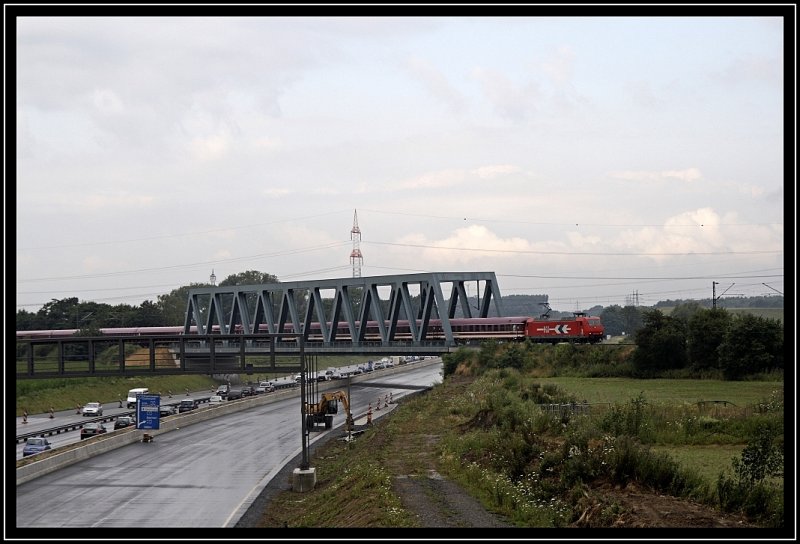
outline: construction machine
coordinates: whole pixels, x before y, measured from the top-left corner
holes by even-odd
[[[333,425],[333,414],[338,413],[338,407],[340,400],[346,411],[346,430],[351,430],[354,425],[353,418],[350,409],[350,403],[347,395],[344,391],[325,392],[321,394],[320,399],[317,403],[305,403],[306,411],[306,423],[309,430],[313,430],[318,423],[324,423],[326,429],[331,429]]]

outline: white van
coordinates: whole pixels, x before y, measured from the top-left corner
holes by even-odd
[[[129,391],[127,397],[127,408],[131,409],[136,407],[137,397],[139,395],[146,394],[150,393],[148,388],[135,388],[130,390]]]

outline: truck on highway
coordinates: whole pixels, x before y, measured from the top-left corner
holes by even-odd
[[[136,408],[137,396],[150,393],[148,388],[134,388],[129,390],[127,397],[127,408],[130,409]]]

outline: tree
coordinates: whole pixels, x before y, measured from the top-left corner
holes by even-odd
[[[696,301],[688,301],[677,305],[670,314],[670,317],[681,320],[688,324],[691,318],[704,308]]]
[[[624,318],[622,314],[622,308],[618,305],[612,305],[604,309],[599,316],[603,325],[605,333],[614,336],[619,336],[624,330],[625,332]]]
[[[279,283],[278,278],[274,275],[253,270],[243,272],[229,275],[219,283],[219,286],[257,285],[266,284]]]
[[[694,368],[699,370],[719,368],[719,357],[718,350],[731,323],[731,314],[723,309],[704,309],[700,308],[688,319],[687,336],[687,350],[690,364]]]
[[[643,310],[641,307],[631,306],[629,305],[622,308],[622,314],[624,327],[623,331],[630,335],[634,335],[643,325],[643,320],[642,316]]]
[[[635,341],[637,348],[633,355],[634,373],[641,377],[655,377],[661,370],[684,368],[688,360],[686,349],[686,333],[684,324],[679,320],[666,316],[660,310],[648,310],[643,313],[644,325],[635,335]]]
[[[76,315],[79,310],[79,301],[77,297],[71,297],[62,299],[53,299],[49,302],[44,304],[36,314],[41,318],[41,323],[45,329],[67,329],[76,328],[75,324],[78,319]]]
[[[718,350],[720,364],[726,379],[737,380],[751,374],[755,374],[775,369],[783,369],[784,330],[780,322],[748,314],[744,314],[739,316],[735,316]]]
[[[605,333],[614,336],[621,335],[623,332],[629,335],[635,334],[637,330],[642,327],[642,308],[633,306],[627,306],[623,308],[618,305],[613,305],[604,309],[599,315],[605,330]]]
[[[173,290],[168,294],[158,296],[157,306],[162,312],[164,323],[169,326],[183,325],[185,321],[188,301],[189,291],[194,288],[203,287],[209,287],[209,284],[197,283],[193,283],[187,286],[183,286]],[[207,310],[207,308],[201,308],[201,313]]]

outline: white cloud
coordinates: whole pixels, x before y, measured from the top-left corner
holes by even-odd
[[[98,211],[104,214],[113,214],[115,209],[126,210],[133,208],[143,209],[151,207],[156,201],[155,197],[148,195],[140,195],[128,193],[108,194],[89,194],[83,193],[71,198],[69,202],[69,206],[73,206],[83,212],[94,212]]]
[[[537,104],[541,101],[542,97],[537,85],[533,82],[526,85],[518,85],[498,70],[483,68],[475,68],[472,72],[472,77],[481,83],[484,95],[490,104],[500,116],[517,122],[525,120],[532,116],[537,111]]]
[[[634,181],[653,182],[660,181],[677,180],[685,182],[693,182],[702,179],[702,175],[699,169],[693,167],[682,170],[656,171],[618,171],[609,173],[609,177],[627,181]]]
[[[288,188],[269,188],[261,191],[261,194],[269,198],[278,198],[286,196],[292,193]]]
[[[571,47],[565,46],[561,46],[555,52],[551,58],[541,63],[541,68],[558,87],[564,86],[571,82],[573,76],[575,53]]]
[[[414,178],[399,182],[394,186],[387,187],[387,191],[393,191],[415,189],[431,189],[451,187],[461,184],[467,179],[466,173],[462,170],[451,169],[427,173]]]
[[[258,138],[253,141],[252,146],[258,151],[265,150],[269,151],[273,151],[281,149],[283,145],[281,140],[279,138],[261,137],[263,138]]]
[[[422,83],[429,92],[435,97],[443,102],[454,111],[461,111],[464,107],[464,100],[460,93],[452,86],[442,72],[434,67],[431,63],[423,59],[417,57],[413,57],[406,60],[404,66],[413,77]]]
[[[722,216],[712,208],[707,207],[684,212],[666,219],[661,227],[644,227],[638,230],[626,230],[614,241],[614,245],[622,251],[641,253],[658,262],[666,262],[681,254],[762,251],[777,251],[782,249],[779,238],[771,227],[754,225],[742,225],[736,214],[729,214]],[[747,235],[732,236],[730,232],[741,232]]]
[[[97,111],[106,115],[114,115],[124,113],[124,106],[122,101],[118,95],[111,89],[95,89],[92,93],[92,102]]]
[[[488,166],[481,167],[471,171],[479,178],[485,180],[519,172],[521,170],[519,167],[511,165],[490,165]]]
[[[423,259],[437,266],[447,268],[455,263],[462,265],[473,265],[489,258],[493,261],[509,258],[519,258],[512,253],[499,253],[503,251],[512,252],[528,251],[532,249],[528,241],[522,238],[514,237],[503,239],[499,237],[485,226],[477,225],[473,225],[457,229],[446,238],[430,240],[424,234],[412,234],[401,238],[397,243],[415,246],[426,246],[414,250]],[[468,249],[471,251],[459,251],[458,248]]]
[[[191,140],[189,144],[189,149],[193,158],[200,161],[217,161],[226,157],[231,147],[230,136],[223,134],[217,134],[205,137],[198,137]]]

